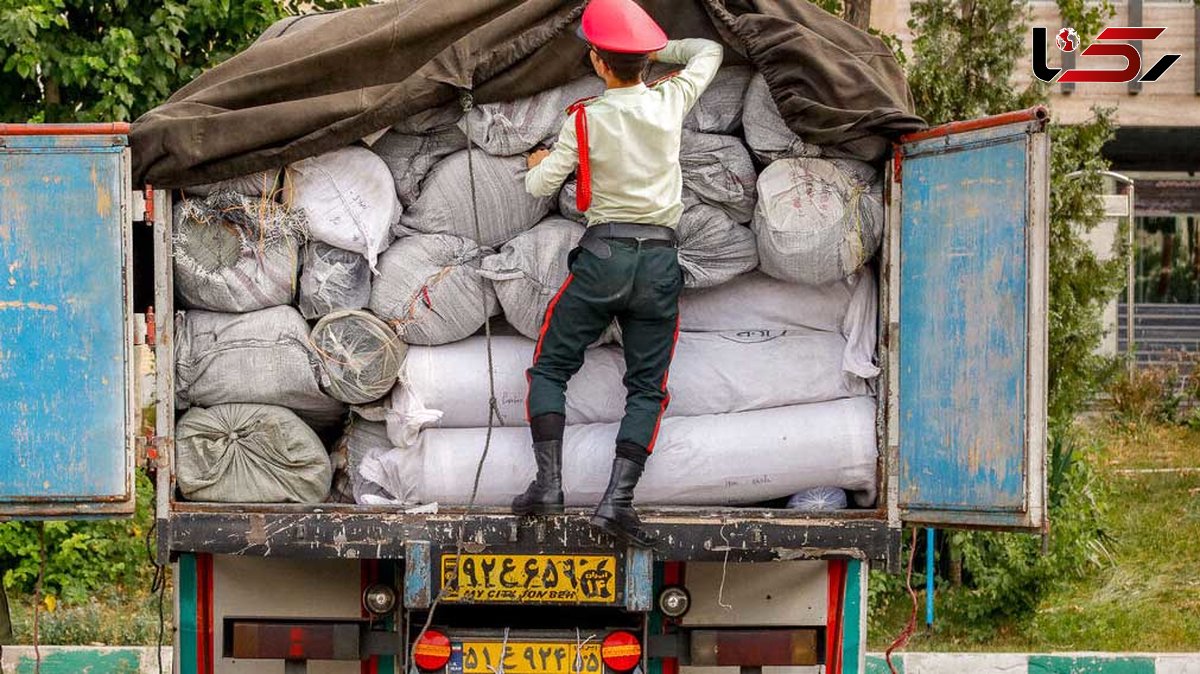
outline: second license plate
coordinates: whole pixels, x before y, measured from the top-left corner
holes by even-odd
[[[579,648],[573,643],[537,642],[463,642],[462,647],[462,674],[494,674],[499,671],[509,674],[598,674],[603,670],[600,644],[592,643]]]

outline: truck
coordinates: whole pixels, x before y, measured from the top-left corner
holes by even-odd
[[[8,277],[0,291],[0,519],[121,517],[133,512],[135,467],[143,464],[154,476],[157,559],[174,571],[174,671],[183,674],[243,673],[602,674],[688,674],[736,668],[747,674],[781,666],[791,673],[864,674],[868,570],[873,565],[899,570],[903,528],[921,526],[1046,532],[1048,113],[1036,108],[915,132],[896,141],[885,167],[886,228],[882,251],[872,265],[879,278],[878,499],[875,508],[807,514],[778,508],[644,508],[645,527],[661,541],[654,550],[625,548],[591,528],[583,511],[523,520],[503,510],[444,506],[434,513],[364,505],[256,505],[193,503],[178,498],[174,483],[172,192],[131,183],[128,124],[0,125],[0,248]],[[136,278],[151,286],[153,311],[134,311]],[[141,366],[152,351],[156,368]]]

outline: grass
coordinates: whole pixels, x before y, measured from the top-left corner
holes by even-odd
[[[42,604],[39,621],[39,640],[42,644],[59,645],[145,646],[157,643],[159,626],[157,597],[142,589],[132,592],[117,592],[77,605],[55,604]],[[9,596],[16,644],[32,644],[33,596]],[[164,643],[170,645],[172,637],[171,626],[173,609],[171,591],[168,587],[164,605]]]
[[[932,630],[924,628],[924,591],[917,592],[920,599],[919,628],[907,648],[918,651],[1200,651],[1200,469],[1200,431],[1170,425],[1122,426],[1103,421],[1091,421],[1087,430],[1103,441],[1104,454],[1094,457],[1103,478],[1112,486],[1111,509],[1108,522],[1110,563],[1044,598],[1032,618],[1020,624],[1000,625],[990,638],[969,637],[967,627],[939,617]],[[869,639],[871,649],[885,649],[908,618],[911,602],[894,598],[873,624]]]

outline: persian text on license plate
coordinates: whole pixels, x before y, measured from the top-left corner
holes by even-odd
[[[493,674],[498,671],[511,674],[600,674],[603,670],[600,645],[595,643],[584,645],[580,650],[572,643],[534,642],[511,642],[504,644],[497,642],[464,642],[462,646],[462,674]]]
[[[458,557],[447,554],[441,559],[441,579],[445,600],[508,603],[589,603],[606,604],[617,603],[617,558],[612,555],[518,555],[464,554]]]

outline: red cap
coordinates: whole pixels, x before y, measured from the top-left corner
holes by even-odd
[[[667,35],[648,13],[632,0],[591,0],[583,13],[579,32],[593,47],[607,51],[621,53],[653,53],[665,47],[668,40]]]

